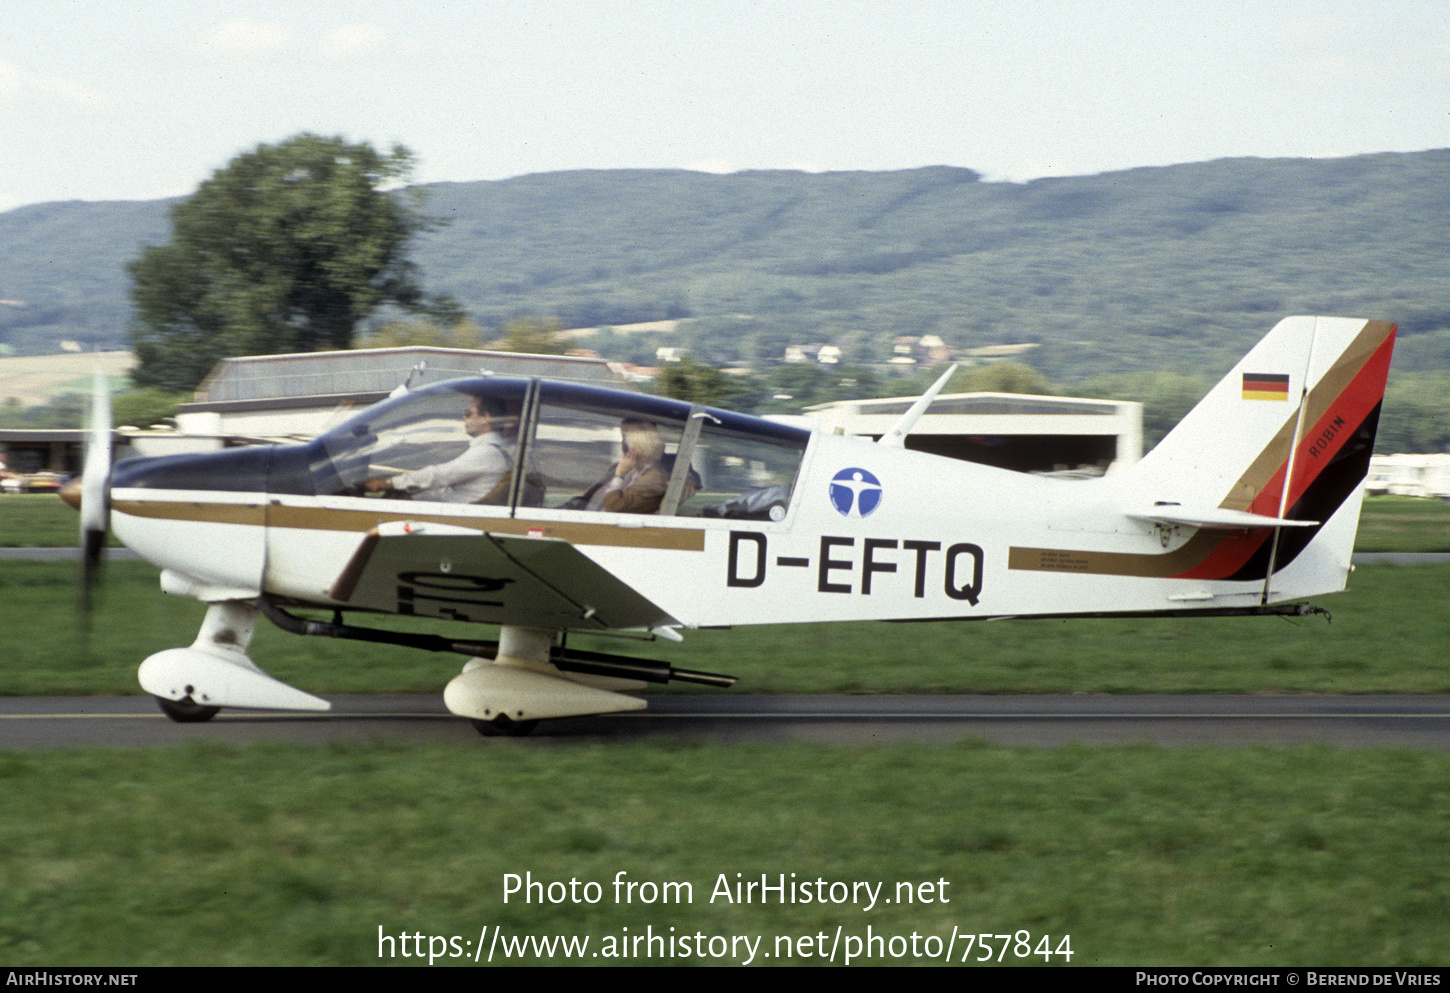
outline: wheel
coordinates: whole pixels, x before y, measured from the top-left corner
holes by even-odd
[[[538,720],[515,721],[506,715],[501,715],[491,720],[472,719],[470,723],[484,737],[499,736],[517,737],[526,735],[533,731],[538,725]]]
[[[157,703],[164,714],[174,722],[183,723],[198,723],[207,721],[214,717],[219,711],[220,707],[199,705],[189,700],[176,701],[156,696]]]

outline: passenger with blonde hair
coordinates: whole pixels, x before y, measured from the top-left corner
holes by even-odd
[[[630,419],[621,423],[623,453],[610,475],[589,489],[583,499],[585,509],[627,513],[652,514],[659,510],[668,487],[669,477],[661,466],[664,450],[664,442],[656,425],[646,421]]]

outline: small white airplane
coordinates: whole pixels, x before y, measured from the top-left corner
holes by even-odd
[[[209,604],[197,641],[151,655],[139,668],[140,685],[177,721],[207,720],[223,707],[326,711],[328,702],[267,676],[245,653],[259,616],[295,633],[380,641],[471,657],[443,692],[447,707],[486,733],[524,733],[541,719],[644,708],[632,691],[674,678],[728,687],[734,677],[674,669],[665,663],[569,649],[560,633],[622,631],[680,640],[680,629],[800,622],[1161,614],[1301,614],[1318,609],[1291,602],[1344,589],[1396,328],[1387,322],[1326,317],[1285,318],[1141,461],[1095,480],[1062,480],[1006,471],[908,450],[902,442],[946,377],[877,442],[827,434],[687,403],[575,384],[494,377],[455,380],[395,395],[307,443],[129,460],[110,472],[105,402],[96,403],[93,446],[78,494],[88,560],[96,556],[108,523],[124,543],[161,569],[161,587]],[[409,615],[501,626],[497,644],[344,625],[343,613]],[[297,607],[332,611],[328,622],[298,617]]]

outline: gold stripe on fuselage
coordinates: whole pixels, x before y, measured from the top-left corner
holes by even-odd
[[[117,500],[112,507],[118,513],[147,518],[285,528],[366,533],[387,522],[402,521],[445,524],[499,534],[556,538],[580,545],[632,547],[702,552],[704,548],[704,530],[690,527],[624,526],[612,524],[499,517],[479,517],[405,512],[406,502],[387,501],[400,509],[394,512],[244,503],[204,503],[181,500]]]
[[[262,526],[265,522],[266,506],[262,503],[217,503],[176,500],[141,500],[115,499],[112,505],[112,511],[133,517],[211,523],[220,523],[253,526]]]
[[[1156,554],[1091,551],[1049,548],[1013,547],[1009,548],[1008,565],[1009,570],[1127,576],[1146,578],[1168,578],[1188,571],[1199,565],[1219,546],[1224,532],[1209,532],[1199,531],[1180,547],[1172,552]]]

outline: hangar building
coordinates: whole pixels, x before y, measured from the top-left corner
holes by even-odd
[[[907,448],[1017,471],[1089,476],[1102,474],[1115,464],[1129,464],[1142,458],[1142,405],[1134,402],[991,393],[938,395],[904,441]],[[879,438],[909,409],[916,397],[833,402],[808,408],[806,415],[819,429],[846,435]]]
[[[413,386],[460,376],[484,374],[546,378],[628,389],[634,388],[618,365],[597,359],[425,347],[403,347],[224,359],[199,387],[195,399],[178,410],[176,431],[123,431],[118,438],[118,457],[202,450],[240,443],[311,438],[408,382]],[[1142,405],[1128,402],[1005,394],[981,393],[938,396],[907,438],[905,447],[1013,470],[1096,476],[1112,466],[1136,461],[1142,454]],[[915,400],[909,397],[835,402],[810,408],[801,418],[782,418],[840,434],[876,438],[888,431]],[[77,470],[82,432],[45,432],[44,447],[29,458],[61,473]],[[19,455],[21,437],[2,439]]]
[[[616,364],[597,359],[418,346],[225,358],[197,388],[195,401],[180,406],[177,415],[178,437],[200,438],[212,439],[212,447],[221,447],[228,439],[237,442],[312,438],[363,408],[385,398],[406,382],[411,387],[458,377],[484,375],[538,377],[626,389],[634,388]],[[156,436],[136,446],[153,455],[152,446],[165,444],[165,439]]]

